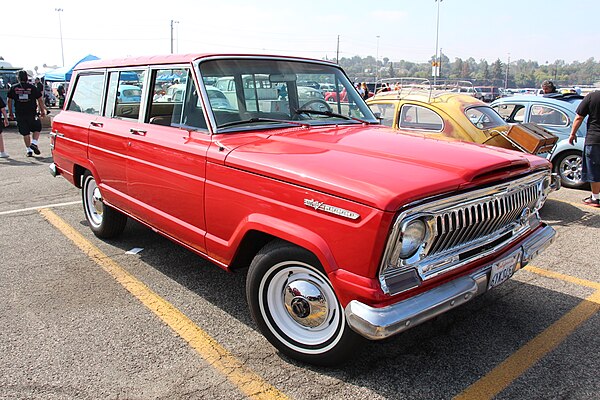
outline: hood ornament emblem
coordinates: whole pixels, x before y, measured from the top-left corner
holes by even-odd
[[[313,208],[314,210],[318,210],[322,211],[343,217],[353,220],[359,219],[360,214],[344,209],[330,205],[323,203],[325,202],[320,202],[313,199],[304,199],[304,205]]]

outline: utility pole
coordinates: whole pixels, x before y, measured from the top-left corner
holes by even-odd
[[[337,43],[336,58],[336,62],[339,66],[339,43],[340,35],[337,35]]]
[[[378,78],[378,74],[379,70],[378,66],[379,48],[379,40],[380,36],[378,35],[376,36],[377,40],[377,43],[376,58],[375,70],[376,70],[375,80],[377,83]]]

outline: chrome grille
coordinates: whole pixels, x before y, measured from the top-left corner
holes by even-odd
[[[501,195],[495,195],[476,204],[466,205],[460,205],[435,216],[432,223],[434,228],[434,238],[428,250],[426,255],[435,255],[452,249],[488,236],[518,221],[524,208],[533,209],[539,197],[539,190],[537,185],[533,184]]]

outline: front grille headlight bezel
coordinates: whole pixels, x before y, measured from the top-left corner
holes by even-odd
[[[481,257],[516,240],[528,231],[540,223],[538,210],[542,207],[551,191],[552,182],[549,170],[543,170],[522,177],[483,188],[444,197],[438,196],[407,205],[400,211],[395,220],[387,242],[379,272],[379,280],[385,293],[396,294],[420,285],[422,281]],[[475,236],[472,241],[460,243],[456,234],[448,238],[457,247],[440,247],[440,240],[445,235],[453,234],[453,229],[465,229],[464,222],[472,223],[464,212],[478,209],[479,217],[473,214],[474,220],[478,224],[478,218],[489,217],[504,221],[487,225],[484,230],[485,236]],[[425,230],[422,240],[403,250],[403,236],[409,228],[415,228],[414,224],[422,224]],[[510,218],[498,218],[508,210]],[[440,217],[445,221],[440,226]],[[479,234],[479,229],[471,230]],[[456,218],[447,218],[452,214]],[[514,207],[506,208],[507,204]]]

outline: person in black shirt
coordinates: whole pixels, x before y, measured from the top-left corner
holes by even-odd
[[[582,181],[590,183],[592,195],[583,200],[584,204],[596,207],[600,207],[600,91],[595,91],[585,96],[578,107],[569,138],[569,143],[574,144],[577,140],[576,133],[586,116],[588,117],[582,167]]]
[[[19,83],[12,85],[7,95],[8,101],[9,116],[13,119],[13,102],[19,132],[23,137],[26,148],[26,154],[29,158],[34,154],[39,155],[38,141],[42,127],[41,121],[38,116],[37,108],[39,107],[40,116],[44,117],[47,113],[43,100],[42,94],[36,87],[28,82],[28,76],[26,71],[22,70],[17,73]]]

